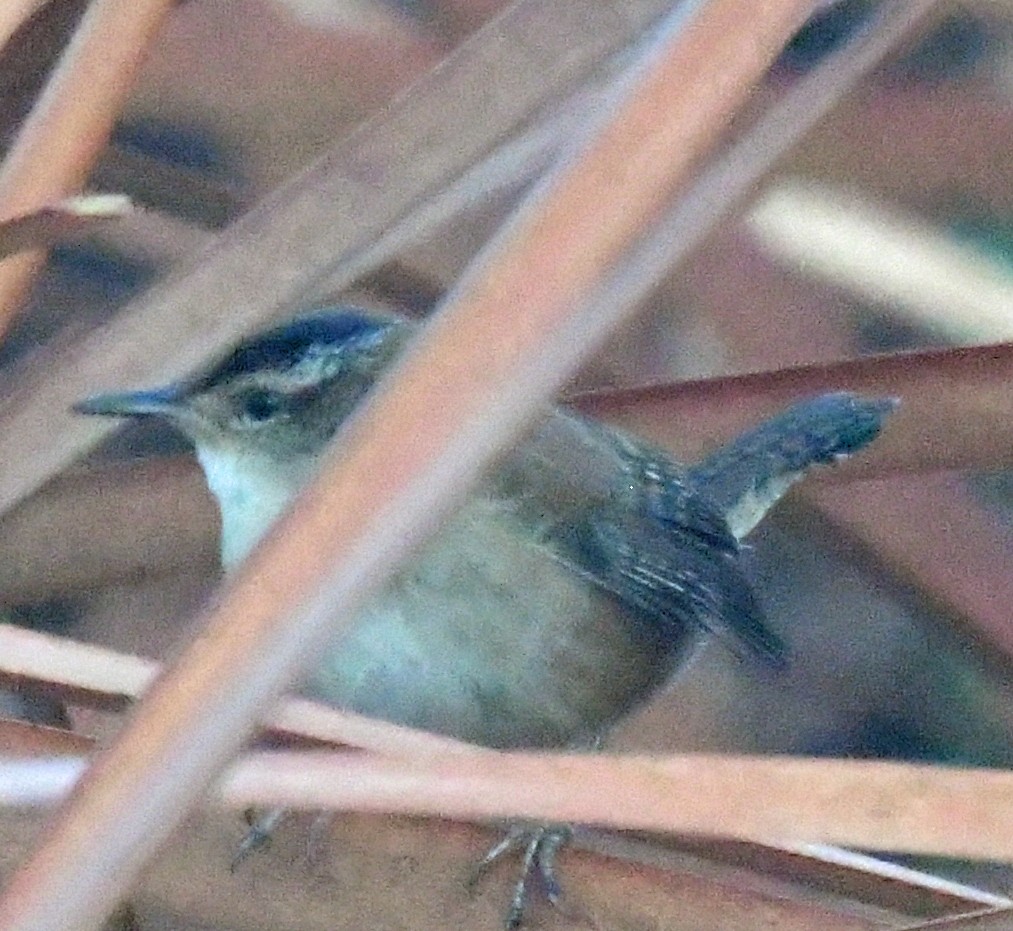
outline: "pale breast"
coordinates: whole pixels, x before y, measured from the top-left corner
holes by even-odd
[[[634,617],[578,570],[565,564],[540,536],[538,508],[523,510],[500,495],[476,494],[370,604],[325,655],[302,689],[306,694],[351,710],[494,747],[552,747],[591,741],[660,685],[696,639],[695,631],[668,632],[660,643],[655,628]],[[228,451],[198,448],[198,455],[223,514],[223,562],[227,568],[239,562],[281,514],[312,471],[313,461],[285,467]]]
[[[667,643],[664,650],[615,601],[558,560],[505,503],[485,498],[474,499],[359,617],[348,634],[335,643],[304,688],[308,694],[352,710],[495,747],[558,746],[591,740],[665,681],[679,653],[689,648],[696,635],[687,631],[684,643]]]

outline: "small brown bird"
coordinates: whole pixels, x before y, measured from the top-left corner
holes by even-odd
[[[695,467],[681,467],[659,450],[595,422],[555,409],[489,474],[432,541],[410,560],[323,657],[301,687],[306,694],[338,706],[494,748],[589,747],[669,680],[703,637],[713,633],[739,651],[775,665],[784,663],[784,646],[766,624],[739,562],[739,541],[793,482],[812,466],[846,456],[874,440],[894,402],[838,393],[801,403],[734,441]],[[222,560],[228,568],[244,558],[314,473],[328,441],[412,336],[413,324],[341,307],[311,314],[251,338],[206,372],[164,389],[96,396],[77,406],[85,414],[166,418],[191,440],[222,513]],[[526,864],[541,871],[551,894],[559,890],[551,869],[559,834],[542,831],[531,837]],[[522,876],[507,923],[519,924],[526,894]]]

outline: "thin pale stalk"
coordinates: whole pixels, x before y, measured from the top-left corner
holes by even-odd
[[[252,754],[228,772],[220,792],[231,807],[257,798],[258,804],[326,809],[438,815],[469,820],[513,817],[695,835],[714,835],[775,845],[823,842],[870,850],[906,852],[1013,862],[1013,771],[874,761],[686,754],[661,757],[546,755],[478,751],[449,758],[391,759],[330,753]]]
[[[154,661],[53,635],[0,623],[0,682],[15,687],[26,684],[41,687],[58,698],[90,708],[121,710],[132,701],[140,699],[155,679],[161,667]],[[369,718],[296,697],[283,699],[264,716],[264,726],[273,732],[363,749],[382,754],[402,754],[421,755],[459,751],[468,746],[451,739]]]
[[[474,749],[447,756],[396,757],[328,751],[252,753],[228,768],[217,788],[218,798],[231,808],[274,807],[434,816],[470,821],[522,817],[541,821],[590,824],[619,829],[731,838],[765,845],[786,846],[823,842],[865,849],[1013,862],[1013,771],[876,761],[687,754],[660,757],[511,753]],[[0,801],[9,805],[51,804],[69,791],[81,772],[74,765],[52,766],[63,758],[11,761],[0,769]],[[33,791],[33,771],[40,775]]]
[[[1013,908],[1002,908],[977,911],[963,916],[949,917],[906,925],[896,931],[1008,931],[1013,925]]]

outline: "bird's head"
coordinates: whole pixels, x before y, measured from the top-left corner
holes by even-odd
[[[404,344],[410,326],[397,320],[352,309],[342,308],[317,311],[248,338],[210,368],[182,381],[157,389],[94,395],[74,407],[79,413],[126,417],[160,417],[173,424],[192,440],[199,450],[283,463],[315,458]]]
[[[406,342],[412,327],[404,321],[341,307],[307,315],[247,339],[216,364],[192,377],[158,389],[95,395],[79,403],[74,409],[85,414],[125,417],[158,417],[170,422],[193,442],[209,486],[218,501],[222,519],[222,558],[227,567],[241,560],[286,508],[294,496],[316,472],[322,450]]]

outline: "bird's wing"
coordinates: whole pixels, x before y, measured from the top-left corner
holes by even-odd
[[[537,435],[506,462],[498,475],[502,488],[549,549],[559,559],[622,603],[650,636],[681,641],[687,630],[702,629],[716,633],[742,652],[743,647],[777,665],[783,662],[784,645],[768,627],[738,560],[738,544],[720,511],[687,481],[683,469],[659,452],[597,424],[556,413],[541,427]]]
[[[783,662],[784,646],[767,625],[738,561],[738,541],[749,532],[781,495],[813,466],[847,457],[874,441],[897,402],[892,399],[864,399],[843,391],[805,400],[739,436],[695,466],[684,469],[655,448],[602,425],[558,412],[551,414],[501,471],[506,494],[521,507],[559,558],[631,609],[655,634],[674,636],[693,626],[714,632],[776,664]]]
[[[643,450],[626,465],[641,493],[635,507],[592,509],[587,513],[577,547],[570,547],[569,554],[584,568],[593,566],[595,580],[635,611],[642,619],[663,634],[695,627],[714,633],[741,653],[744,648],[775,666],[784,665],[786,651],[783,643],[769,628],[739,560],[739,547],[722,514],[686,480],[680,469],[668,459],[645,456]]]

